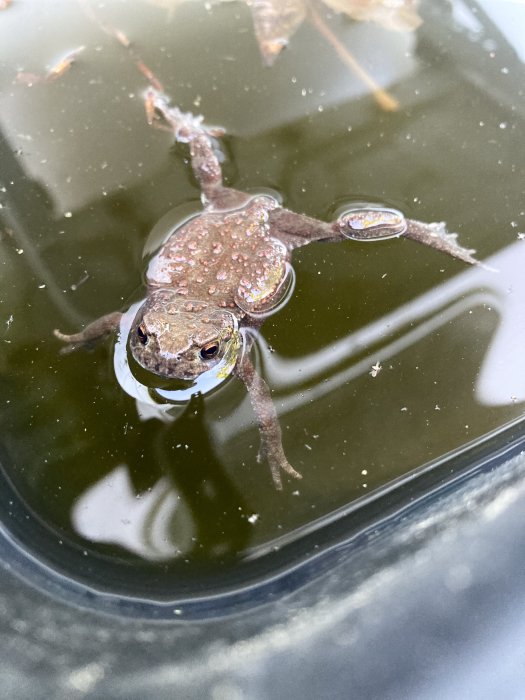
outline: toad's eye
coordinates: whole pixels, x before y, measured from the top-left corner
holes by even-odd
[[[200,355],[203,360],[209,360],[215,358],[219,351],[219,343],[215,341],[212,341],[201,348]]]
[[[137,327],[137,335],[140,341],[143,345],[146,345],[148,341],[148,336],[146,332],[145,328],[143,324],[142,324]]]

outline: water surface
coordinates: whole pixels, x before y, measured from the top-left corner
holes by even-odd
[[[323,523],[322,519],[522,415],[525,385],[516,357],[524,352],[522,265],[525,261],[523,186],[523,63],[481,10],[470,16],[463,3],[423,3],[424,24],[415,34],[399,34],[333,17],[332,29],[402,105],[397,113],[384,113],[313,28],[304,25],[271,70],[262,66],[247,9],[242,3],[200,4],[110,3],[99,11],[100,20],[126,33],[140,57],[162,81],[166,92],[183,109],[198,112],[226,129],[224,170],[227,183],[240,189],[278,192],[287,207],[327,220],[343,205],[366,201],[399,208],[409,217],[443,221],[500,272],[473,269],[405,240],[308,246],[295,254],[296,288],[289,305],[266,321],[255,353],[279,411],[288,459],[304,476],[276,493],[266,464],[257,464],[258,434],[243,385],[233,378],[208,397],[196,397],[176,411],[176,418],[143,415],[115,379],[110,342],[90,352],[61,356],[52,328],[72,332],[104,313],[125,308],[143,296],[144,248],[150,232],[163,216],[185,217],[200,206],[184,148],[173,147],[170,135],[147,126],[141,95],[148,84],[125,49],[84,14],[79,3],[15,3],[0,15],[1,192],[0,381],[2,387],[1,458],[6,487],[3,520],[16,539],[52,565],[94,585],[133,588],[133,575],[170,589],[190,571],[210,570],[262,556]],[[15,81],[20,70],[42,75],[64,55],[84,46],[72,68],[54,81],[29,86]]]

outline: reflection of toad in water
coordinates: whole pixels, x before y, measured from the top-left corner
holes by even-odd
[[[286,301],[293,286],[293,274],[290,263],[292,250],[314,241],[337,241],[347,238],[367,240],[404,236],[438,249],[468,263],[475,263],[472,252],[459,246],[453,235],[447,233],[443,224],[429,224],[407,219],[398,211],[380,207],[355,208],[341,214],[335,222],[327,223],[282,208],[276,200],[266,195],[255,196],[225,187],[218,159],[213,149],[213,137],[220,132],[201,125],[202,119],[169,106],[165,98],[151,89],[147,94],[146,105],[150,121],[157,123],[161,119],[170,126],[177,141],[189,144],[192,169],[201,187],[204,211],[172,233],[150,264],[147,273],[148,295],[132,322],[128,340],[131,356],[141,367],[161,377],[193,381],[214,369],[220,379],[232,372],[246,384],[258,423],[261,440],[260,456],[268,461],[276,488],[281,488],[281,470],[296,478],[301,478],[287,460],[282,446],[280,425],[268,386],[256,371],[240,334],[243,328],[258,329],[266,316],[278,310]],[[122,313],[115,312],[96,320],[79,333],[68,336],[55,330],[56,336],[69,344],[67,349],[75,349],[99,340],[119,328]]]
[[[164,561],[190,557],[196,561],[210,557],[226,560],[247,547],[252,531],[245,503],[235,483],[226,476],[202,425],[204,409],[202,396],[193,396],[176,422],[155,429],[153,444],[155,469],[147,475],[153,478],[148,488],[137,483],[137,468],[133,461],[119,464],[95,483],[89,485],[76,500],[72,508],[71,517],[75,530],[89,541],[118,545],[150,561]]]

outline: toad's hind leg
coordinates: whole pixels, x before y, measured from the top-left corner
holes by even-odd
[[[177,107],[170,106],[165,96],[151,88],[145,95],[145,105],[148,122],[152,124],[159,124],[156,120],[160,115],[172,131],[177,142],[189,144],[192,170],[207,201],[212,203],[216,200],[220,199],[226,189],[223,185],[221,168],[214,145],[214,138],[223,135],[223,129],[207,127],[202,124],[203,118],[188,112],[184,113]]]
[[[461,246],[458,242],[456,234],[448,232],[444,223],[428,223],[405,218],[402,213],[392,209],[379,207],[359,207],[344,213],[335,221],[328,223],[281,208],[274,209],[269,214],[270,227],[278,233],[281,240],[285,241],[290,250],[315,241],[339,241],[348,238],[356,240],[377,240],[393,237],[405,237],[445,253],[468,264],[478,265],[479,261],[474,256],[475,251]]]

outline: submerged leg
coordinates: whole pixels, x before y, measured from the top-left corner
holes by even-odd
[[[151,88],[146,94],[145,103],[147,116],[149,124],[156,124],[155,119],[160,114],[172,131],[177,142],[188,143],[190,151],[192,169],[201,189],[208,200],[213,201],[223,189],[221,167],[213,146],[213,138],[223,135],[223,130],[206,127],[202,124],[203,118],[199,116],[194,116],[191,112],[184,113],[179,108],[170,106],[167,99],[161,94]]]
[[[426,223],[415,220],[407,219],[398,210],[376,207],[352,209],[342,215],[334,222],[328,223],[284,209],[277,209],[269,212],[270,226],[275,228],[292,249],[314,241],[338,241],[347,238],[358,240],[370,240],[404,236],[438,250],[469,264],[480,264],[473,256],[474,251],[460,246],[457,241],[457,234],[447,232],[445,223]]]
[[[68,344],[62,349],[61,353],[68,353],[81,348],[89,348],[105,338],[113,332],[118,330],[122,314],[119,312],[113,312],[97,319],[84,328],[84,330],[78,333],[69,335],[63,333],[56,329],[53,332],[58,339]]]
[[[276,489],[281,490],[282,484],[280,471],[281,469],[293,477],[299,479],[303,478],[289,463],[283,451],[281,430],[278,417],[272,399],[269,388],[265,381],[260,377],[247,354],[246,354],[236,367],[235,373],[246,385],[253,408],[257,418],[261,440],[261,446],[258,459],[265,458],[269,464]]]

